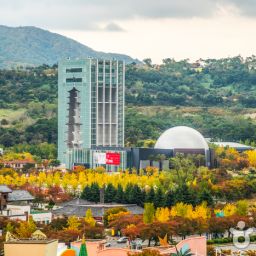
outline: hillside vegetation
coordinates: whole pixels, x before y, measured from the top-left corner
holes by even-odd
[[[58,34],[54,33],[35,27],[28,26],[24,27],[9,27],[0,25],[0,67],[16,67],[21,65],[26,66],[32,66],[46,64],[52,65],[56,63],[61,59],[69,57],[75,58],[80,57],[111,58],[122,59],[129,63],[135,61],[137,61],[126,55],[121,54],[98,52],[76,41]]]
[[[171,59],[165,59],[162,65],[153,65],[149,60],[145,60],[145,65],[128,64],[126,70],[126,145],[148,146],[145,140],[155,140],[164,130],[177,125],[185,125],[193,127],[202,132],[204,136],[216,139],[251,143],[256,141],[256,111],[255,107],[256,103],[256,57],[244,59],[236,57],[219,60],[201,60],[192,64],[187,61],[181,61],[177,62]],[[0,70],[0,144],[9,147],[21,144],[37,145],[45,142],[55,145],[57,138],[57,66],[42,65],[38,67],[22,68],[11,70]]]

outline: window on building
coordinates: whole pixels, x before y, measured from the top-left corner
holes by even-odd
[[[70,69],[66,69],[66,73],[79,73],[80,72],[81,73],[82,72],[82,68],[68,68]]]
[[[82,82],[82,78],[78,78],[72,77],[74,78],[68,78],[66,79],[66,83],[80,82]]]

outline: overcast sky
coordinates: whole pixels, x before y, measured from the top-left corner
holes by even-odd
[[[140,59],[151,57],[155,63],[160,63],[163,58],[171,57],[177,59],[189,58],[193,60],[201,58],[218,58],[238,55],[249,56],[256,53],[256,0],[0,0],[0,24],[11,26],[37,26],[72,38],[99,51],[123,53]]]

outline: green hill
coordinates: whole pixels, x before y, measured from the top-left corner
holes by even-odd
[[[7,68],[18,66],[25,66],[27,65],[32,66],[46,64],[52,65],[58,62],[58,60],[68,57],[77,57],[86,56],[84,57],[111,58],[122,59],[130,63],[130,62],[137,61],[126,55],[121,54],[97,52],[90,48],[73,40],[58,34],[54,33],[35,27],[9,27],[0,25],[0,67]]]

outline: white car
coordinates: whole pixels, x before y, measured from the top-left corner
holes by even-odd
[[[122,237],[118,239],[117,242],[118,243],[125,243],[129,240],[128,239],[127,237]]]

